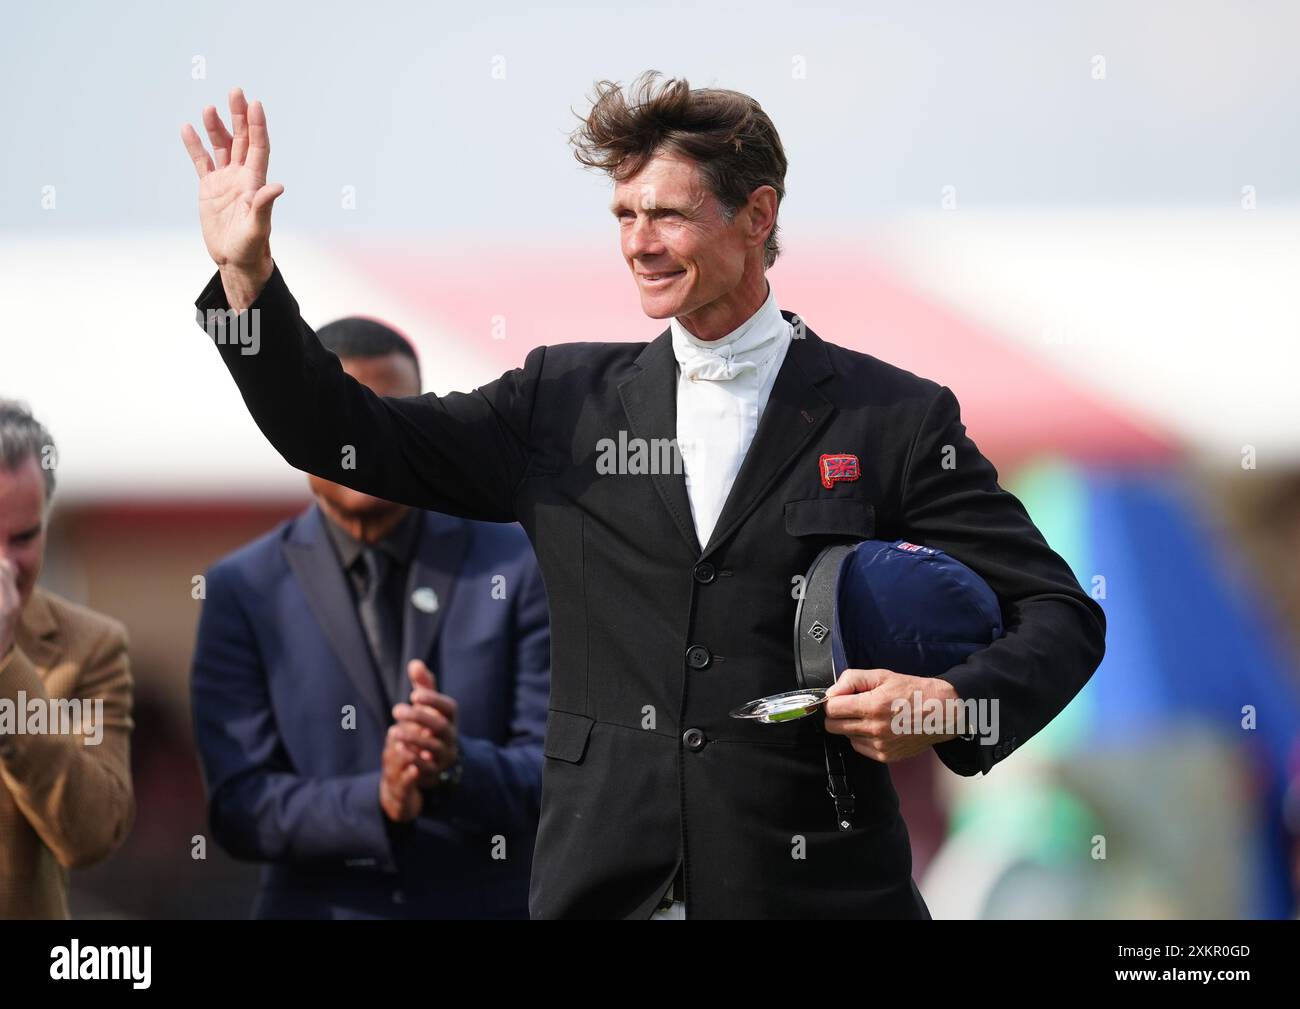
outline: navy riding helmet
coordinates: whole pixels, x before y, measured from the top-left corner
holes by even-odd
[[[845,668],[885,668],[913,676],[937,676],[997,639],[1003,631],[999,599],[982,577],[944,551],[899,540],[892,542],[873,540],[825,548],[810,567],[796,614],[795,631],[796,671],[800,687],[829,687]]]
[[[797,680],[800,689],[827,688],[848,668],[883,668],[912,676],[937,676],[993,642],[1004,632],[998,596],[979,574],[941,550],[907,542],[871,540],[828,547],[819,554],[808,571],[795,617],[794,648]],[[851,829],[855,800],[844,761],[849,742],[842,736],[823,735],[829,791],[840,830]]]

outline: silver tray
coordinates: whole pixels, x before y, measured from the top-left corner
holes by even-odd
[[[767,696],[749,702],[730,712],[732,718],[757,720],[766,723],[778,723],[800,719],[808,716],[826,703],[826,690],[822,688],[805,688]]]

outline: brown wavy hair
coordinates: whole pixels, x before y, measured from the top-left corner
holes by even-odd
[[[688,158],[698,164],[703,180],[720,203],[724,217],[729,223],[757,186],[768,185],[776,190],[778,210],[785,193],[786,155],[774,124],[755,99],[737,91],[721,89],[691,89],[686,79],[659,80],[661,73],[648,69],[632,82],[626,97],[620,84],[609,81],[597,81],[591,111],[585,116],[575,113],[583,122],[569,137],[576,159],[586,167],[603,170],[617,183],[636,175],[650,158],[662,150]],[[771,268],[781,251],[775,219],[764,248],[765,267]]]

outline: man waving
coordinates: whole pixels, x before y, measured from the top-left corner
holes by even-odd
[[[630,90],[602,81],[592,108],[572,138],[579,161],[609,173],[622,254],[646,316],[668,324],[649,342],[537,346],[519,367],[471,393],[380,397],[346,375],[304,321],[269,246],[271,209],[284,187],[266,182],[270,143],[264,109],[231,92],[232,136],[211,107],[204,115],[212,155],[188,125],[183,136],[199,175],[202,231],[218,271],[195,303],[257,425],[291,465],[382,498],[480,520],[520,521],[535,546],[552,610],[552,671],[540,823],[529,894],[533,917],[649,917],[662,906],[687,917],[929,917],[911,874],[910,846],[886,764],[915,751],[916,737],[893,735],[888,711],[895,697],[999,701],[1001,746],[936,733],[926,741],[958,774],[984,773],[1051,720],[1085,683],[1104,653],[1104,618],[968,436],[949,388],[822,339],[779,302],[766,274],[780,254],[776,216],[785,191],[786,157],[776,128],[752,97],[644,74]],[[979,573],[1000,597],[1006,635],[941,677],[921,679],[877,669],[828,705],[826,728],[848,734],[854,752],[847,771],[858,802],[850,829],[840,829],[826,795],[822,722],[815,718],[767,726],[727,716],[739,703],[794,687],[791,641],[795,582],[828,544],[898,537],[946,551]],[[228,338],[246,308],[257,314],[256,345]]]

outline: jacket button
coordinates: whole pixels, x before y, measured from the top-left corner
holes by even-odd
[[[688,664],[692,669],[701,670],[707,668],[711,663],[712,657],[708,649],[703,646],[696,645],[688,648],[686,654],[686,659]]]
[[[703,731],[697,728],[691,728],[686,730],[682,737],[684,745],[689,749],[693,751],[699,751],[704,747],[707,741],[706,737]]]
[[[695,566],[693,574],[696,581],[702,584],[708,584],[713,582],[716,577],[716,569],[711,563],[703,562]]]

